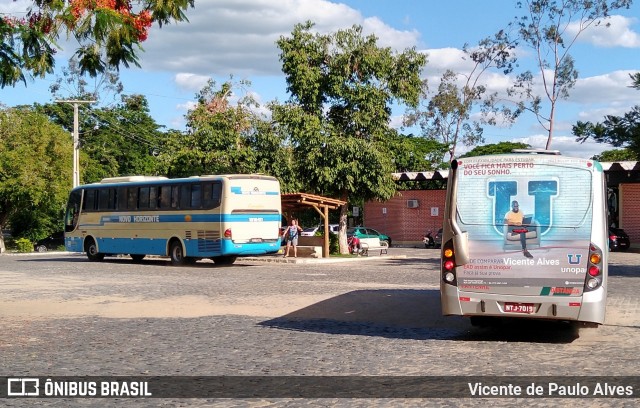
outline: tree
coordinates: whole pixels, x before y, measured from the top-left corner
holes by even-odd
[[[463,49],[466,58],[471,64],[469,73],[457,73],[449,69],[442,75],[437,92],[428,102],[424,110],[416,109],[410,110],[404,123],[410,126],[418,124],[424,137],[439,141],[448,146],[449,159],[454,158],[457,145],[461,143],[468,147],[484,142],[482,124],[496,125],[499,121],[505,124],[512,124],[522,111],[519,107],[512,110],[504,103],[496,92],[490,93],[482,81],[487,74],[496,70],[506,74],[512,72],[516,63],[514,49],[516,44],[509,37],[505,31],[500,31],[493,36],[481,40],[476,47],[469,47],[466,43]],[[478,119],[470,120],[475,107],[482,113]]]
[[[622,116],[607,115],[602,123],[583,122],[579,121],[573,126],[572,131],[575,136],[577,136],[577,141],[583,142],[589,139],[592,139],[599,143],[608,143],[615,147],[624,147],[633,152],[640,158],[640,105],[637,105]]]
[[[232,78],[219,86],[212,80],[196,95],[197,106],[187,114],[187,132],[169,137],[159,157],[167,174],[171,176],[187,176],[205,174],[248,173],[264,173],[277,177],[281,182],[282,191],[298,191],[300,183],[293,170],[293,159],[290,146],[285,145],[281,127],[257,112],[259,106],[255,100],[249,96],[238,98],[242,90],[251,84],[247,81],[234,82]]]
[[[34,4],[28,9],[25,17],[3,16],[0,20],[0,36],[2,40],[0,47],[0,87],[12,86],[21,81],[26,84],[26,75],[43,77],[48,73],[52,73],[55,63],[54,58],[60,36],[64,34],[69,37],[73,37],[79,48],[75,51],[82,73],[87,73],[94,77],[109,69],[117,69],[121,66],[128,67],[132,64],[139,67],[138,51],[142,50],[141,45],[147,38],[149,28],[155,21],[160,27],[173,21],[187,21],[184,11],[194,5],[194,0],[143,0],[134,8],[130,0],[34,0]]]
[[[297,24],[290,37],[280,37],[277,43],[281,51],[280,57],[287,83],[287,90],[291,95],[289,102],[283,105],[274,105],[273,119],[284,127],[290,138],[294,156],[299,160],[298,174],[311,192],[336,197],[348,202],[359,202],[372,199],[388,200],[395,193],[395,185],[391,175],[394,168],[389,144],[397,132],[390,127],[391,103],[395,101],[412,106],[417,105],[422,84],[420,72],[427,58],[412,48],[396,54],[389,48],[378,47],[376,36],[363,36],[361,27],[357,26],[328,35],[312,34],[313,23]],[[343,253],[347,252],[346,233],[347,206],[342,206],[340,214],[340,248]]]
[[[532,147],[528,144],[517,142],[500,142],[496,144],[490,144],[486,145],[478,146],[461,156],[461,158],[479,156],[483,155],[500,154],[509,153],[516,149],[529,149]]]
[[[637,153],[625,148],[623,149],[617,149],[609,150],[605,151],[598,155],[594,155],[591,159],[600,161],[601,162],[609,162],[632,161],[639,161],[640,157]]]
[[[448,146],[435,140],[417,136],[412,135],[398,135],[392,138],[390,149],[392,154],[395,172],[428,171],[436,170],[444,165],[442,158],[448,150]]]
[[[0,113],[0,230],[10,224],[16,237],[26,237],[32,240],[36,240],[62,228],[62,215],[71,185],[71,172],[72,142],[69,134],[60,127],[50,122],[48,118],[30,108],[1,108]],[[0,248],[5,247],[0,233]]]
[[[539,123],[549,133],[545,149],[550,149],[552,143],[557,105],[560,99],[568,98],[569,92],[575,85],[578,75],[574,59],[569,53],[579,36],[590,27],[600,25],[612,10],[629,7],[633,0],[524,0],[517,3],[518,7],[525,10],[525,15],[517,19],[515,23],[519,30],[522,41],[533,49],[541,78],[543,93],[550,107],[546,115],[542,110],[542,97],[534,92],[534,77],[530,70],[519,75],[512,92],[518,92],[531,101],[527,105],[522,101],[519,106],[534,113]]]
[[[602,123],[583,122],[579,121],[573,126],[572,131],[577,138],[576,140],[582,143],[589,139],[592,139],[599,143],[608,143],[615,147],[623,147],[638,158],[640,155],[640,105],[636,105],[630,111],[621,116],[607,115]],[[633,87],[640,90],[640,73],[630,75]]]
[[[59,100],[69,99],[86,100],[93,100],[97,103],[102,102],[104,103],[107,95],[113,95],[114,98],[122,93],[124,88],[120,80],[118,72],[112,68],[108,68],[103,72],[92,78],[82,72],[80,65],[76,58],[71,58],[68,62],[68,66],[61,70],[61,75],[57,76],[56,80],[49,88],[54,99]]]

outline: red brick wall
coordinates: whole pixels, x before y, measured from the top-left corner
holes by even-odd
[[[623,228],[630,238],[631,244],[634,247],[640,247],[640,184],[619,184],[619,191],[620,195],[619,199],[620,209],[619,207],[620,220],[620,227]]]
[[[363,214],[364,226],[370,227],[390,236],[393,244],[413,244],[420,243],[425,232],[431,229],[433,236],[442,225],[446,190],[405,190],[399,192],[394,198],[385,202],[368,202],[364,204]],[[418,208],[408,208],[407,200],[418,200]],[[437,216],[432,216],[432,208],[437,208]]]

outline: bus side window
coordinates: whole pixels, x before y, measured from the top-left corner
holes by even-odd
[[[117,201],[116,202],[116,209],[121,211],[125,211],[127,208],[127,188],[125,187],[119,187],[117,191],[116,197]]]
[[[148,187],[140,187],[138,191],[138,204],[137,208],[140,209],[148,209],[149,207],[149,202],[150,188]]]
[[[127,190],[127,209],[130,210],[135,210],[137,207],[137,198],[138,194],[137,187],[129,187]]]
[[[179,192],[180,186],[176,185],[171,187],[172,188],[171,201],[171,208],[176,209],[178,208],[179,200]]]
[[[159,187],[160,191],[159,192],[159,208],[163,209],[170,209],[171,207],[171,190],[172,190],[171,186],[167,185],[164,185]]]
[[[192,184],[191,187],[191,191],[190,208],[193,209],[197,209],[201,208],[201,185],[199,184]]]
[[[90,190],[85,190],[85,199],[83,202],[83,208],[81,208],[85,211],[92,211],[96,210],[98,206],[98,202],[97,197],[98,190],[92,189]]]
[[[180,187],[180,197],[179,208],[182,209],[188,209],[190,208],[190,204],[191,194],[190,195],[191,185],[189,184],[182,184]]]
[[[151,209],[155,209],[157,208],[158,200],[158,188],[160,187],[155,186],[151,186],[149,190],[149,208]]]
[[[112,190],[107,188],[103,188],[98,190],[98,209],[102,211],[109,209],[109,202],[110,190]]]
[[[215,182],[213,183],[208,183],[204,184],[203,189],[203,207],[208,209],[217,208],[220,204],[222,185],[220,182]]]

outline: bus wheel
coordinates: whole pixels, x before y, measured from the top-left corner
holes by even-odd
[[[219,256],[221,257],[216,257],[212,258],[212,259],[216,265],[231,265],[236,261],[237,257],[235,256]]]
[[[185,264],[187,260],[185,258],[182,246],[180,242],[176,240],[171,243],[169,253],[172,265],[177,266],[181,266]]]
[[[89,238],[85,243],[85,248],[84,248],[87,256],[90,261],[99,261],[103,260],[105,255],[98,252],[96,243],[95,242],[93,238]]]
[[[131,257],[134,262],[141,262],[145,257],[145,255],[143,254],[130,254]]]

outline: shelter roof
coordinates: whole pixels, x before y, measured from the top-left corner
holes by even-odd
[[[281,201],[283,210],[293,209],[307,206],[324,208],[325,207],[332,210],[339,208],[339,207],[347,204],[346,201],[305,193],[291,193],[287,194],[281,194]]]

